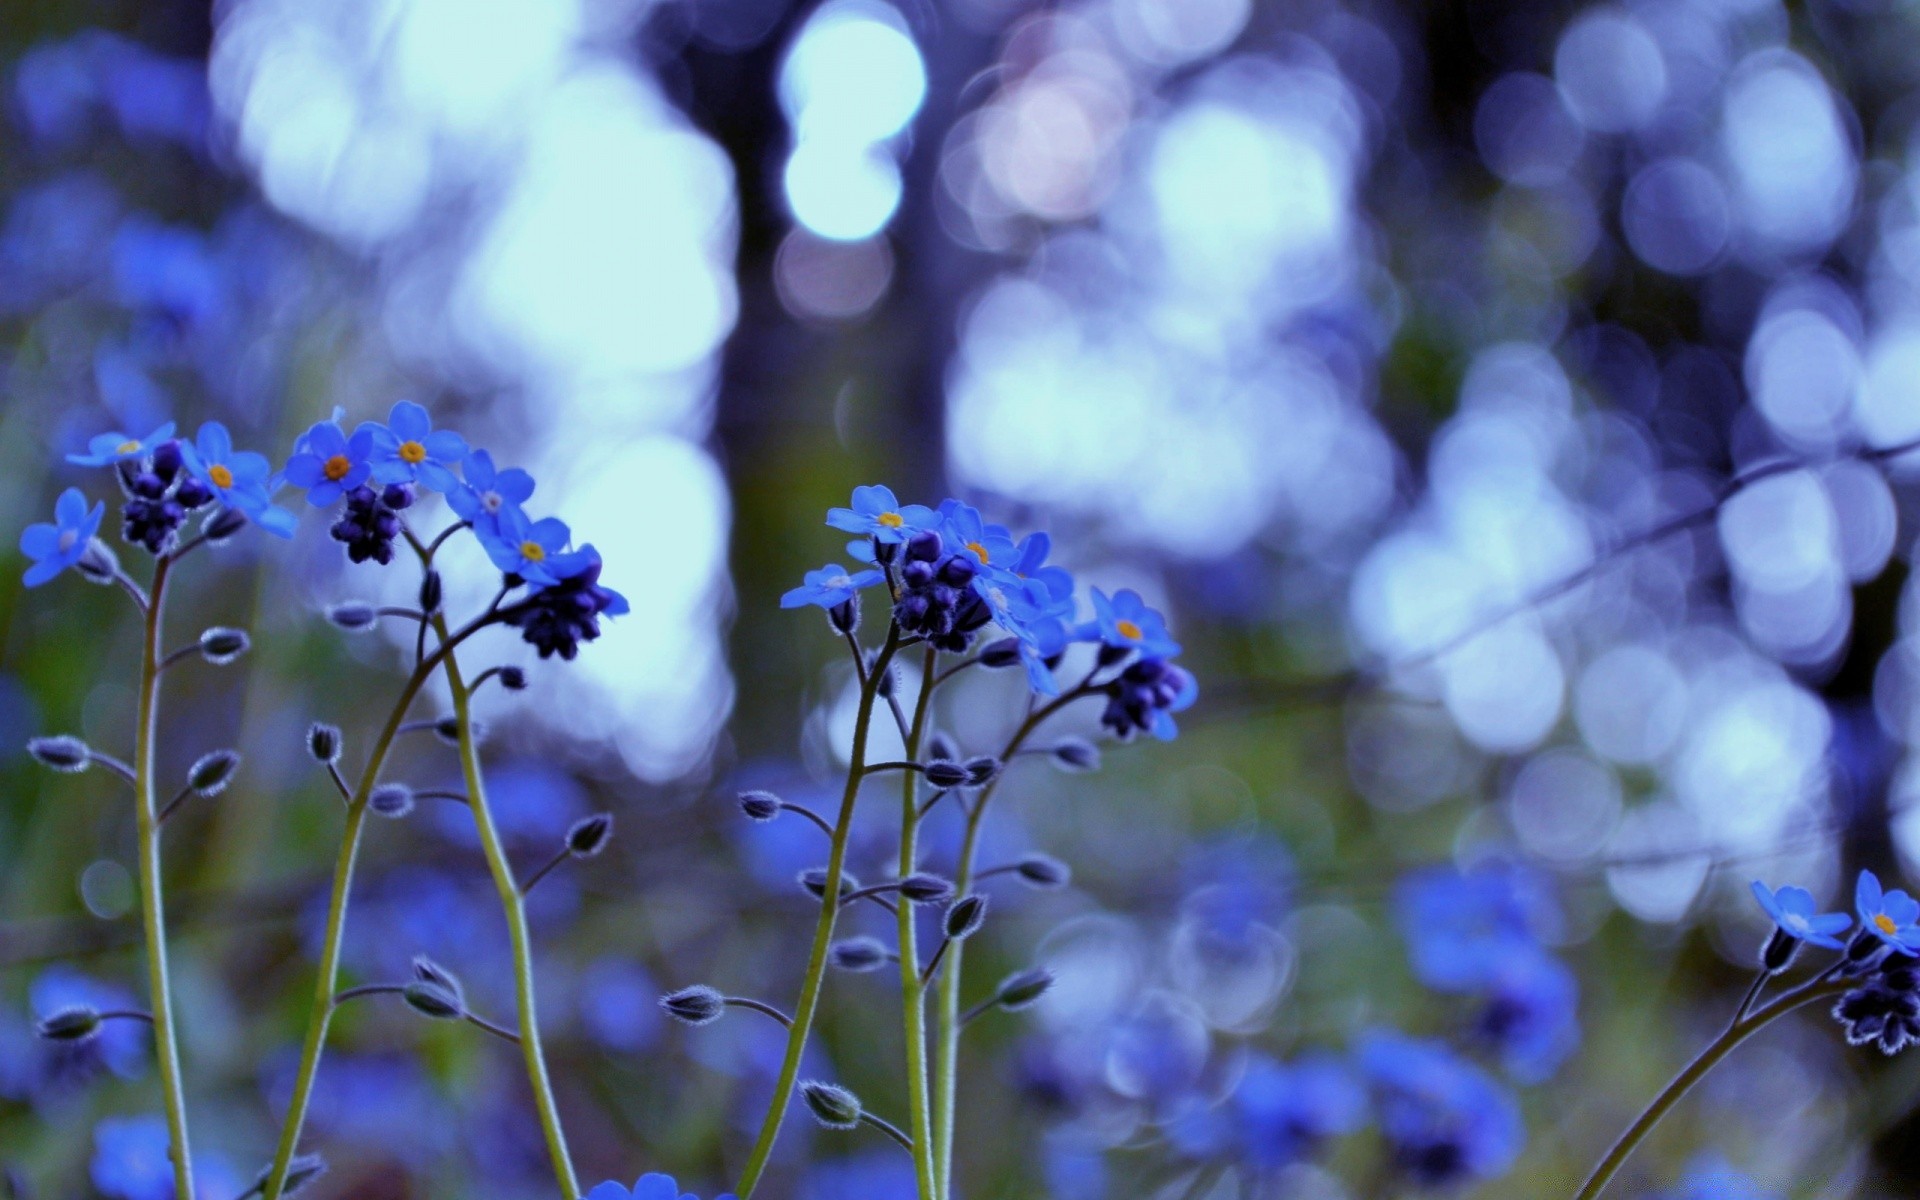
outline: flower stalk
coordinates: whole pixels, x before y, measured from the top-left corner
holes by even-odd
[[[897,919],[907,1081],[911,1138],[902,1142],[913,1155],[919,1200],[936,1200],[939,1194],[932,1140],[925,995],[927,982],[922,976],[917,941],[917,906],[903,902],[898,906]],[[904,880],[918,870],[919,772],[902,771],[902,810],[898,876]],[[919,692],[904,742],[906,758],[911,761],[918,755],[935,686],[938,651],[930,645],[925,648]]]

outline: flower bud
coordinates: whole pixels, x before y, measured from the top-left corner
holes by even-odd
[[[1052,762],[1061,769],[1070,772],[1087,772],[1097,770],[1101,763],[1100,749],[1094,744],[1084,738],[1070,737],[1057,742],[1049,751]]]
[[[1769,975],[1776,975],[1785,971],[1797,955],[1801,941],[1776,926],[1763,944],[1760,956],[1762,970]]]
[[[894,694],[897,682],[896,673],[890,665],[881,669],[876,681],[876,694],[882,697],[890,696]]]
[[[824,898],[827,877],[828,873],[825,868],[811,868],[800,873],[798,878],[802,887],[816,898]],[[859,880],[851,873],[843,870],[838,894],[843,897],[859,888]]]
[[[92,763],[90,747],[81,739],[68,735],[31,738],[27,744],[29,754],[43,765],[64,773],[78,773],[86,770]]]
[[[1020,640],[1015,637],[1007,637],[995,641],[981,648],[978,657],[980,666],[995,669],[1009,668],[1020,664]]]
[[[962,898],[949,907],[944,918],[944,932],[946,937],[954,941],[962,941],[976,933],[984,922],[988,903],[987,897],[981,894],[971,894]]]
[[[293,1157],[289,1162],[281,1193],[283,1197],[293,1196],[323,1176],[329,1168],[323,1156],[316,1154],[306,1154]],[[242,1200],[255,1195],[263,1194],[272,1176],[271,1163],[256,1175],[252,1187]]]
[[[567,832],[566,839],[567,852],[572,858],[581,859],[590,858],[600,853],[610,840],[613,819],[610,813],[599,813],[584,818],[574,823]]]
[[[952,896],[954,889],[953,884],[945,878],[928,873],[914,873],[898,881],[897,889],[903,898],[914,904],[926,904],[943,902]]]
[[[967,784],[972,787],[981,787],[988,783],[999,773],[1001,766],[1000,760],[990,755],[980,755],[968,759],[961,765],[965,772]]]
[[[529,685],[525,670],[517,665],[505,665],[499,668],[498,677],[501,686],[510,691],[518,691],[523,690]]]
[[[89,542],[81,557],[75,564],[75,568],[81,576],[89,582],[102,585],[114,585],[119,575],[119,564],[116,552],[104,541],[96,537]]]
[[[781,800],[772,793],[762,790],[750,790],[741,793],[738,798],[739,806],[743,815],[749,820],[759,823],[774,821],[780,814],[783,806]]]
[[[361,601],[354,600],[334,604],[324,610],[324,615],[330,623],[343,630],[351,632],[365,632],[374,628],[378,620],[378,612],[374,605]]]
[[[965,783],[968,777],[967,772],[962,765],[951,760],[938,759],[925,764],[924,773],[929,783],[938,788],[945,789],[957,787]]]
[[[464,1009],[464,990],[462,984],[454,974],[427,956],[417,954],[412,961],[412,968],[416,982],[432,985],[450,996]]]
[[[414,810],[416,799],[413,789],[405,783],[395,782],[383,782],[374,787],[368,797],[368,806],[374,814],[391,819],[402,819]]]
[[[338,727],[316,721],[307,731],[307,747],[309,755],[318,763],[329,765],[337,762],[341,753],[342,734]]]
[[[1034,1004],[1052,987],[1055,978],[1051,971],[1037,967],[1017,972],[1003,980],[996,991],[995,1002],[1001,1008],[1008,1011],[1018,1011]]]
[[[1117,647],[1102,643],[1097,651],[1097,665],[1102,668],[1113,666],[1123,661],[1132,654],[1132,649],[1128,647]]]
[[[435,737],[446,745],[457,748],[460,744],[460,724],[457,716],[449,715],[437,719],[432,727],[432,731]],[[476,743],[482,740],[483,726],[477,722],[470,722]]]
[[[225,790],[241,760],[241,756],[230,748],[210,752],[193,763],[188,772],[188,786],[194,793],[203,798],[213,797]]]
[[[200,652],[205,661],[214,665],[225,665],[235,660],[250,649],[250,638],[244,630],[215,626],[203,631],[199,639]]]
[[[860,1101],[854,1093],[837,1085],[812,1080],[801,1082],[800,1088],[804,1101],[814,1117],[825,1127],[843,1130],[855,1128],[859,1124],[863,1109]]]
[[[247,522],[244,514],[224,506],[215,509],[202,524],[202,534],[211,545],[222,545],[245,528]]]
[[[716,1021],[724,1014],[726,1006],[723,997],[717,990],[705,985],[695,985],[664,995],[658,1003],[672,1017],[691,1026],[702,1026]]]
[[[848,599],[829,608],[828,613],[829,623],[835,632],[842,635],[850,635],[858,629],[861,612],[860,598],[857,593]]]
[[[437,983],[417,979],[405,985],[402,991],[403,1000],[418,1013],[431,1019],[444,1020],[461,1019],[465,1014],[464,1003],[460,996]]]
[[[1047,854],[1033,853],[1022,858],[1016,866],[1016,872],[1023,882],[1037,889],[1052,889],[1066,886],[1071,880],[1071,868],[1064,862]]]
[[[884,944],[874,937],[860,936],[833,943],[829,951],[829,964],[836,969],[851,972],[865,972],[878,969],[887,963],[891,956]]]
[[[440,610],[444,597],[444,590],[441,575],[437,570],[429,570],[424,574],[419,588],[418,601],[420,611],[430,617]]]
[[[104,1022],[98,1009],[85,1005],[71,1005],[59,1009],[39,1021],[34,1029],[40,1038],[51,1041],[78,1043],[89,1041],[98,1034]]]
[[[930,760],[940,760],[959,761],[963,756],[961,748],[953,738],[943,731],[935,730],[927,739],[927,754]]]
[[[906,556],[909,560],[931,563],[940,558],[943,548],[943,543],[939,533],[932,530],[921,530],[910,536],[906,544]]]

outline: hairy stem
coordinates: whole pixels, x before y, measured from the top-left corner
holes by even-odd
[[[157,738],[162,659],[161,645],[165,592],[171,559],[161,555],[156,564],[150,600],[145,609],[145,628],[134,759],[136,824],[139,849],[139,879],[156,1050],[170,1145],[176,1200],[196,1200],[185,1100],[169,971],[161,867],[160,815],[155,788],[155,745]]]
[[[917,906],[902,902],[897,909],[898,939],[911,1141],[906,1143],[914,1158],[919,1200],[936,1200],[939,1195],[932,1141],[925,1013],[925,989],[917,946]],[[918,775],[914,770],[902,771],[902,811],[898,876],[904,879],[918,868]],[[925,650],[918,696],[905,739],[905,758],[911,760],[917,757],[935,684],[938,651],[929,645]]]
[[[742,1200],[748,1200],[763,1175],[795,1088],[806,1042],[811,1029],[825,975],[826,963],[839,907],[846,848],[863,769],[878,683],[900,642],[898,626],[892,626],[873,668],[863,676],[846,784],[833,834],[820,912],[782,1064],[769,1107],[741,1178],[737,1193]]]
[[[1850,981],[1822,979],[1789,992],[1731,1024],[1667,1085],[1606,1153],[1576,1195],[1574,1200],[1595,1200],[1638,1145],[1697,1082],[1747,1038],[1780,1017],[1805,1005],[1837,994],[1853,986]]]

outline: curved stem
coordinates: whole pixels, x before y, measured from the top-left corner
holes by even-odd
[[[522,894],[491,813],[472,729],[470,694],[452,650],[444,616],[437,613],[430,619],[444,649],[444,668],[459,734],[459,753],[469,804],[481,844],[507,920],[514,964],[516,1001],[521,1047],[543,1133],[563,1200],[574,1200],[581,1195],[552,1088],[538,1026],[531,936]]]
[[[917,1163],[921,1156],[909,1136],[891,1123],[869,1112],[862,1111],[859,1120],[883,1133],[916,1157]]]
[[[939,1194],[933,1152],[925,1009],[926,980],[922,977],[917,942],[917,916],[914,904],[900,903],[897,921],[911,1141],[907,1145],[914,1158],[920,1200],[936,1200]],[[902,781],[902,812],[898,873],[903,880],[918,868],[918,764],[907,762]],[[938,651],[931,646],[925,648],[919,693],[905,739],[905,756],[910,760],[917,756],[935,686]]]
[[[1576,1195],[1574,1200],[1595,1200],[1632,1152],[1689,1090],[1744,1040],[1778,1018],[1802,1006],[1848,990],[1854,984],[1844,980],[1828,980],[1823,977],[1785,994],[1731,1024],[1723,1034],[1711,1043],[1670,1082],[1610,1148]]]
[[[850,827],[860,785],[879,678],[900,643],[898,626],[892,626],[873,670],[866,673],[861,689],[846,785],[832,839],[819,916],[781,1068],[769,1106],[737,1188],[740,1200],[748,1200],[762,1177],[796,1085],[804,1048],[813,1022],[825,974],[828,953],[840,903],[839,894]]]
[[[155,744],[157,739],[164,604],[170,557],[159,557],[152,582],[151,600],[145,610],[145,630],[134,759],[136,824],[139,847],[139,878],[156,1050],[169,1138],[176,1200],[196,1200],[184,1094],[169,974],[161,868],[160,814],[155,792]]]
[[[741,1008],[760,1013],[773,1019],[789,1029],[793,1026],[793,1019],[773,1005],[749,997],[723,996],[723,1003],[729,1006]]]

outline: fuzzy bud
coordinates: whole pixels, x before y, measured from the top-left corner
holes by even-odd
[[[413,789],[406,784],[397,782],[383,782],[374,787],[368,797],[367,805],[374,814],[390,819],[402,819],[413,811],[416,801]]]
[[[1008,1011],[1018,1011],[1034,1004],[1052,987],[1055,978],[1051,971],[1037,967],[1016,972],[1002,981],[995,994],[995,1002],[1001,1008]]]
[[[965,783],[968,777],[966,769],[959,763],[944,759],[937,759],[925,764],[924,773],[929,783],[938,788],[947,789],[957,787]]]
[[[1020,664],[1020,640],[1014,637],[1007,637],[995,641],[983,647],[978,656],[980,666],[995,669],[1011,668]]]
[[[418,1013],[431,1019],[442,1020],[451,1020],[463,1018],[466,1010],[461,996],[437,983],[425,980],[417,979],[403,986],[402,995],[405,1002]]]
[[[223,545],[245,528],[247,521],[245,515],[230,508],[220,507],[213,512],[202,525],[202,534],[211,545]]]
[[[1001,768],[1000,760],[990,755],[980,755],[968,759],[962,764],[968,786],[981,787],[991,781],[999,772]]]
[[[199,648],[204,661],[214,665],[225,665],[234,661],[250,649],[249,635],[243,630],[216,626],[203,631],[199,639]]]
[[[111,586],[117,582],[120,569],[117,554],[108,544],[98,538],[93,538],[80,558],[75,564],[75,568],[84,579],[92,583]]]
[[[801,872],[798,878],[803,889],[817,898],[824,898],[828,873],[825,868],[811,868]],[[851,873],[842,871],[839,893],[842,897],[859,888],[859,882]]]
[[[861,612],[860,598],[857,593],[848,599],[829,608],[827,614],[830,625],[836,633],[844,636],[853,634],[859,627]]]
[[[833,944],[829,951],[829,964],[836,969],[851,972],[866,972],[878,969],[885,965],[891,957],[885,945],[876,938],[861,936],[843,940]]]
[[[899,881],[897,889],[903,898],[914,904],[926,904],[943,902],[952,896],[954,889],[953,884],[945,878],[927,873],[916,873],[907,876]]]
[[[446,745],[457,748],[460,744],[460,726],[457,716],[449,715],[437,719],[432,728],[433,735]],[[477,722],[471,722],[475,742],[482,740],[483,726]]]
[[[944,934],[951,941],[962,941],[976,933],[984,922],[988,903],[986,895],[971,894],[955,902],[947,911],[944,918]]]
[[[43,765],[64,773],[78,773],[86,770],[92,763],[90,747],[80,739],[67,734],[29,739],[27,746],[30,755]]]
[[[423,577],[420,585],[418,597],[420,611],[427,616],[432,616],[440,610],[444,597],[444,590],[441,575],[437,570],[429,570]]]
[[[85,1005],[71,1005],[59,1009],[39,1021],[35,1028],[36,1034],[44,1040],[73,1043],[83,1043],[91,1040],[98,1034],[104,1022],[98,1009]]]
[[[193,763],[189,770],[187,780],[189,788],[200,797],[209,798],[217,795],[226,789],[241,760],[241,756],[230,748],[210,752]]]
[[[1123,661],[1133,653],[1132,648],[1123,646],[1118,647],[1102,643],[1097,651],[1097,662],[1099,667],[1103,668],[1115,665]]]
[[[752,822],[761,823],[773,821],[780,815],[783,807],[782,801],[772,793],[762,790],[750,790],[741,793],[738,798],[738,804],[743,815]]]
[[[525,669],[517,665],[505,665],[499,668],[498,677],[501,686],[509,691],[518,691],[523,690],[529,685]]]
[[[1095,744],[1083,738],[1066,738],[1054,744],[1049,753],[1052,763],[1063,770],[1076,773],[1099,770],[1101,762],[1101,752]]]
[[[374,628],[378,620],[378,612],[374,605],[356,600],[334,604],[324,610],[324,615],[330,623],[343,630],[351,632],[365,632]]]
[[[815,1119],[827,1128],[845,1130],[854,1128],[859,1124],[863,1109],[860,1101],[854,1093],[837,1085],[812,1080],[801,1082],[800,1088],[804,1101]]]
[[[703,1026],[718,1020],[724,1014],[726,1006],[723,997],[717,990],[705,985],[694,985],[665,995],[659,1000],[660,1007],[677,1020],[692,1026]]]
[[[612,814],[600,813],[583,818],[572,825],[566,834],[566,847],[568,855],[577,859],[591,858],[599,854],[609,842],[613,823]]]
[[[464,1010],[464,989],[458,978],[451,972],[425,955],[416,955],[412,961],[412,971],[417,982],[434,986],[453,998]]]
[[[306,742],[309,755],[318,763],[329,765],[336,763],[341,755],[342,735],[338,727],[316,721],[308,728]]]
[[[881,697],[893,696],[897,682],[895,670],[890,665],[881,670],[876,681],[876,694]]]
[[[1047,854],[1033,853],[1022,858],[1016,866],[1016,873],[1024,883],[1037,889],[1052,889],[1064,887],[1071,881],[1071,868],[1064,862]]]
[[[1769,975],[1777,975],[1785,971],[1797,956],[1801,941],[1776,927],[1763,944],[1760,956],[1762,970]]]
[[[943,731],[936,730],[927,738],[927,752],[929,759],[957,761],[963,757],[963,753],[956,740]]]

